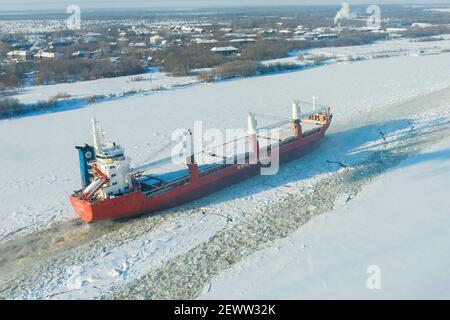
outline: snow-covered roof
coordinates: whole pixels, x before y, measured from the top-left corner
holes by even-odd
[[[219,42],[215,39],[205,39],[199,38],[195,38],[193,39],[192,40],[192,41],[197,43],[200,44],[207,44],[215,43]]]
[[[142,48],[143,48],[147,47],[146,43],[142,42],[137,42],[139,43],[134,43],[130,44],[131,47]]]
[[[13,50],[15,51],[11,51],[7,53],[7,56],[25,56],[31,54],[27,51],[21,50]]]
[[[230,42],[242,43],[249,42],[254,42],[257,40],[250,38],[240,38],[236,39],[231,39]]]
[[[35,58],[55,58],[61,56],[62,56],[62,54],[53,52],[40,52],[35,55]]]
[[[232,46],[227,46],[225,47],[213,47],[211,50],[211,51],[216,52],[224,52],[239,51],[238,49]]]

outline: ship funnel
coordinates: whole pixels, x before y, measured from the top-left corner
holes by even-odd
[[[253,135],[256,134],[257,120],[256,122],[255,115],[252,113],[248,113],[248,133],[249,135]]]
[[[299,120],[300,118],[300,116],[299,116],[301,112],[300,110],[299,101],[295,100],[294,100],[292,104],[292,120]]]

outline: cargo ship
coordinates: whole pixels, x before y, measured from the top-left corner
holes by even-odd
[[[92,118],[92,130],[93,144],[75,147],[78,149],[82,187],[70,196],[70,201],[77,214],[88,223],[101,220],[125,217],[152,213],[184,204],[259,174],[272,165],[279,164],[298,158],[312,150],[324,136],[332,121],[330,107],[318,105],[314,97],[311,111],[302,113],[301,110],[306,103],[295,100],[292,105],[292,114],[285,118],[280,117],[277,122],[269,126],[258,128],[256,117],[260,114],[249,113],[247,117],[248,130],[243,137],[245,147],[242,153],[233,148],[231,153],[216,151],[226,149],[222,146],[237,141],[228,142],[219,147],[212,148],[195,152],[192,131],[188,131],[186,155],[182,164],[173,165],[172,156],[131,168],[131,159],[125,156],[124,147],[114,142],[104,142],[103,130],[96,120]],[[199,155],[206,155],[213,160],[198,162]],[[277,135],[268,136],[277,129]],[[168,169],[162,170],[165,165]]]

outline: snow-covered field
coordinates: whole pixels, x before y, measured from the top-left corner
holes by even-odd
[[[441,12],[450,13],[450,8],[437,8],[435,9],[426,9],[430,11]]]
[[[365,59],[382,58],[394,56],[410,55],[414,56],[430,54],[437,54],[450,49],[450,35],[435,36],[436,41],[417,41],[407,38],[392,40],[379,41],[369,45],[345,47],[313,49],[308,53],[315,54],[325,54],[343,58],[360,59],[364,60]]]
[[[63,94],[70,95],[70,99],[84,99],[95,96],[104,96],[112,98],[122,97],[128,93],[133,92],[144,94],[149,94],[163,90],[167,90],[192,84],[199,82],[193,77],[170,77],[160,72],[152,72],[141,75],[131,76],[126,76],[69,83],[62,83],[53,85],[33,86],[27,87],[14,96],[23,103],[30,104],[40,101],[46,101],[58,95]]]
[[[199,298],[212,299],[393,299],[450,299],[448,284],[450,280],[450,266],[447,253],[450,249],[450,200],[448,196],[450,189],[450,139],[405,160],[396,168],[376,179],[350,202],[337,202],[335,209],[312,220],[294,234],[278,242],[235,265],[213,281],[209,289]],[[379,289],[366,285],[374,267],[380,272]]]
[[[450,35],[435,36],[436,41],[417,41],[407,38],[390,40],[378,41],[372,44],[368,45],[341,47],[320,48],[304,51],[292,52],[290,57],[265,61],[263,62],[268,65],[278,63],[287,63],[303,65],[308,65],[308,61],[301,61],[297,58],[304,55],[306,59],[309,56],[323,56],[329,58],[329,63],[338,62],[352,61],[373,59],[386,58],[398,56],[415,56],[437,54],[450,50]]]
[[[409,135],[410,131],[427,133],[430,128],[446,129],[444,120],[448,117],[450,91],[450,53],[437,55],[393,57],[389,59],[369,60],[352,64],[334,64],[304,71],[192,86],[182,89],[156,91],[152,94],[135,95],[93,104],[79,109],[0,121],[0,174],[2,181],[0,188],[0,245],[3,253],[0,268],[0,297],[29,298],[108,298],[111,294],[123,297],[143,296],[148,298],[195,297],[211,276],[228,268],[227,264],[212,267],[203,260],[214,256],[201,254],[201,250],[216,252],[215,239],[226,239],[225,243],[234,244],[234,231],[241,235],[246,222],[258,221],[265,229],[268,217],[274,212],[271,208],[291,196],[299,196],[319,186],[322,179],[335,177],[341,170],[337,162],[352,166],[368,159],[383,141]],[[247,110],[288,116],[292,98],[307,100],[314,95],[319,96],[319,102],[333,107],[334,124],[319,150],[305,158],[286,165],[275,177],[258,177],[195,202],[158,215],[120,222],[111,222],[90,226],[78,225],[67,197],[79,184],[77,155],[73,146],[89,141],[89,119],[94,116],[103,123],[108,136],[125,146],[127,155],[137,164],[169,142],[171,132],[175,129],[192,127],[194,120],[202,120],[205,128],[228,128],[245,127]],[[141,85],[150,90],[152,85],[147,82],[134,82],[123,79],[98,80],[94,82],[31,88],[22,94],[23,101],[31,101],[63,91],[85,96],[122,91]],[[260,249],[249,240],[254,230],[245,230],[250,237],[238,244],[244,249],[230,251],[250,254]],[[277,229],[261,242],[268,244],[287,235]],[[147,281],[162,274],[166,276],[166,283]],[[192,281],[193,285],[180,286],[175,280]],[[220,287],[213,284],[211,294],[220,294]],[[162,84],[173,80],[159,74]],[[70,235],[64,233],[64,227],[70,227]]]

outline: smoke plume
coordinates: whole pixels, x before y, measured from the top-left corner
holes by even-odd
[[[351,19],[356,18],[356,14],[352,12],[351,13],[351,9],[349,3],[343,1],[341,9],[337,12],[335,17],[334,22],[336,25],[339,21],[340,20],[347,19]]]

